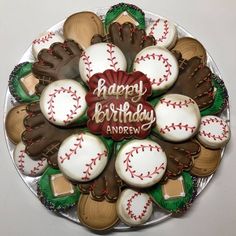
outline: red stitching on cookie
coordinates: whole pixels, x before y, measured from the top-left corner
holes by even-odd
[[[67,88],[69,89],[62,87],[59,89],[54,89],[54,93],[49,94],[50,100],[46,103],[49,104],[48,107],[49,112],[48,113],[49,117],[49,121],[53,121],[55,122],[56,120],[54,116],[55,114],[54,107],[55,109],[54,102],[54,98],[56,98],[56,95],[63,93],[67,93],[70,94],[70,95],[75,102],[76,100],[76,105],[73,105],[74,109],[75,110],[70,110],[70,113],[65,116],[68,117],[64,120],[63,121],[65,125],[68,124],[73,118],[75,114],[76,116],[76,111],[82,106],[78,104],[81,97],[76,95],[76,90],[74,91],[73,92],[71,87]],[[60,105],[62,105],[61,103]]]
[[[90,61],[90,56],[86,55],[85,51],[83,51],[81,55],[82,60],[83,60],[85,65],[85,69],[87,72],[86,77],[87,75],[88,80],[90,78],[92,74],[91,74],[93,71],[92,66],[91,68],[92,61]]]
[[[164,98],[160,99],[161,104],[166,104],[168,108],[170,106],[175,109],[176,108],[188,107],[189,104],[195,104],[195,102],[190,98],[187,100],[176,102],[169,100],[165,99],[167,98]]]
[[[91,172],[89,172],[93,170],[93,166],[96,166],[96,162],[97,160],[100,161],[103,156],[106,157],[108,153],[107,152],[105,149],[103,153],[97,153],[97,156],[95,158],[91,158],[91,162],[86,164],[87,169],[84,171],[82,172],[85,174],[84,177],[81,178],[84,180],[89,180],[90,178]]]
[[[77,150],[77,149],[82,147],[82,142],[84,141],[83,136],[83,132],[82,135],[81,133],[77,139],[76,137],[76,143],[74,143],[74,149],[70,148],[72,149],[69,149],[69,153],[65,153],[65,157],[60,156],[59,159],[61,164],[64,164],[62,163],[66,160],[70,160],[71,156],[74,154],[76,154]]]
[[[18,157],[18,167],[21,172],[24,173],[24,169],[25,165],[24,167],[25,160],[24,162],[25,156],[25,150],[20,150],[20,155]]]
[[[151,82],[151,86],[152,85],[156,84],[154,85],[160,86],[163,82],[168,81],[169,77],[172,73],[171,74],[171,69],[172,65],[167,61],[170,59],[163,57],[163,55],[162,54],[158,54],[152,53],[154,54],[147,54],[138,58],[136,58],[135,63],[139,64],[141,62],[139,61],[144,61],[153,59],[153,60],[157,59],[157,60],[162,62],[166,68],[166,74],[163,75],[163,78],[156,79],[150,78]]]
[[[115,48],[115,45],[107,43],[109,44],[107,44],[108,48],[107,51],[109,55],[109,58],[107,58],[108,62],[109,60],[111,64],[110,65],[111,68],[116,71],[120,70],[120,68],[116,68],[116,67],[118,63],[118,61],[116,61],[116,56],[113,55],[114,51],[113,48]]]
[[[164,170],[164,163],[162,163],[159,167],[155,167],[154,171],[151,173],[149,170],[148,172],[145,176],[144,173],[140,173],[140,174],[135,173],[136,171],[137,170],[133,170],[131,164],[130,166],[131,159],[130,161],[130,157],[134,157],[133,156],[134,151],[136,153],[140,152],[139,151],[139,150],[143,152],[146,149],[144,148],[149,148],[150,151],[153,151],[154,148],[157,152],[163,151],[159,146],[147,145],[141,145],[137,147],[133,147],[133,151],[132,149],[131,151],[126,153],[127,157],[124,161],[124,164],[126,164],[126,172],[129,171],[131,175],[132,178],[136,177],[142,180],[145,178],[152,178],[153,175],[158,174],[161,169]]]
[[[143,210],[142,211],[139,215],[134,214],[131,208],[132,206],[132,201],[137,197],[141,195],[141,193],[135,193],[130,197],[131,198],[127,200],[127,207],[126,209],[130,218],[136,220],[140,219],[141,220],[145,215],[147,211],[147,209],[151,204],[152,202],[150,197],[144,206]]]
[[[33,167],[34,168],[30,171],[30,175],[34,176],[35,175],[37,174],[37,171],[40,171],[40,167],[43,167],[44,165],[45,160],[46,162],[46,158],[43,158],[37,162],[37,166]]]
[[[197,127],[193,126],[192,127],[187,124],[183,124],[180,122],[181,123],[177,124],[172,123],[171,125],[167,126],[167,125],[163,128],[160,129],[160,133],[165,134],[167,133],[165,132],[170,132],[172,130],[181,129],[179,130],[185,129],[185,131],[190,131],[192,134],[195,130],[196,128]]]
[[[163,42],[166,38],[167,40],[167,36],[169,32],[169,30],[168,21],[166,20],[164,20],[164,27],[163,27],[164,29],[163,34],[160,38],[156,39],[156,44],[158,44],[158,42]],[[157,26],[158,28],[158,23],[159,23],[161,19],[157,19],[153,24],[150,30],[149,36],[153,36],[154,35],[154,31]]]
[[[36,39],[31,43],[35,44],[39,44],[44,43],[49,41],[49,39],[50,39],[54,38],[52,37],[56,35],[54,34],[56,33],[50,32],[48,34],[38,39]]]

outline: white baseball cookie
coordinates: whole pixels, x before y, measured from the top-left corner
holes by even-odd
[[[160,181],[165,172],[167,164],[167,159],[165,153],[159,144],[151,140],[147,139],[141,140],[133,140],[128,142],[121,147],[117,155],[115,164],[115,168],[117,173],[124,182],[131,186],[143,188],[152,186],[153,185]]]
[[[179,69],[177,60],[171,52],[166,49],[155,46],[151,46],[145,48],[138,53],[134,61],[133,70],[143,72],[150,80],[153,91],[160,94],[164,92],[173,85],[176,80],[178,76]]]
[[[226,122],[222,119],[216,116],[205,116],[201,118],[201,123],[199,131],[197,137],[201,144],[209,148],[216,149],[224,147],[229,140],[230,138],[230,129]]]
[[[146,32],[148,36],[153,36],[156,40],[156,45],[160,47],[164,47],[170,49],[175,45],[177,38],[178,35],[176,27],[173,23],[167,20],[168,19],[157,18],[154,22],[147,27]]]
[[[13,156],[14,157],[14,161],[19,171],[24,175],[34,177],[39,175],[42,174],[47,167],[48,166],[46,157],[39,160],[32,160],[25,152],[25,146],[22,141],[16,145]]]
[[[130,226],[135,226],[143,224],[148,221],[148,220],[152,214],[153,208],[152,200],[151,199],[148,194],[139,192],[129,189],[125,189],[121,194],[117,202],[116,207],[117,209],[117,213],[122,222]]]
[[[76,81],[72,80],[58,80],[48,85],[43,91],[40,98],[40,107],[42,112],[47,120],[56,125],[65,126],[80,118],[85,112],[87,108],[87,104],[85,100],[86,91],[81,84]]]
[[[42,33],[39,37],[32,42],[32,52],[34,57],[37,58],[38,53],[43,49],[48,49],[51,45],[52,44],[56,42],[64,42],[64,38],[59,34],[55,32],[53,32],[49,31],[51,32],[46,32]]]
[[[189,97],[183,95],[177,94],[169,94],[162,97],[156,105],[154,109],[156,114],[156,129],[161,136],[165,139],[169,141],[178,142],[184,141],[194,136],[199,128],[201,116],[200,118],[200,112],[198,106],[194,100]]]
[[[106,165],[108,161],[108,151],[105,145],[101,139],[97,136],[87,132],[83,132],[85,133],[75,134],[70,136],[64,140],[59,149],[58,154],[58,165],[60,169],[63,173],[66,176],[70,179],[81,182],[86,182],[91,180],[95,178],[102,172]]]
[[[81,78],[86,82],[88,81],[91,76],[97,73],[101,73],[108,69],[111,69],[115,71],[121,70],[125,71],[127,66],[126,60],[124,55],[120,49],[116,46],[112,44],[108,43],[98,43],[93,45],[92,45],[83,51],[79,63],[79,67]]]

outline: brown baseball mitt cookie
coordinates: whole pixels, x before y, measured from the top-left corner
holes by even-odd
[[[106,41],[106,42],[110,42],[117,46],[121,49],[125,56],[127,61],[128,66],[128,70],[130,70],[132,66],[134,59],[139,52],[144,48],[150,46],[155,45],[155,38],[152,36],[147,36],[145,30],[139,29],[136,27],[131,23],[127,22],[123,24],[122,25],[116,22],[112,23],[109,27],[109,34],[104,37],[100,35],[95,35],[92,39],[91,43],[93,44]]]
[[[182,59],[180,53],[174,53],[179,63],[180,71],[178,78],[176,82],[172,88],[167,93],[172,93],[185,95],[190,97],[195,100],[201,110],[206,108],[210,106],[214,101],[214,97],[213,92],[214,88],[213,84],[211,80],[211,71],[208,67],[203,65],[200,58],[194,57],[187,61]]]
[[[36,87],[36,93],[41,95],[42,89],[49,84],[54,81],[64,79],[71,79],[80,80],[79,71],[79,61],[82,51],[82,50],[75,41],[71,40],[67,40],[63,43],[55,43],[51,45],[49,49],[43,49],[39,52],[38,57],[38,61],[33,64],[32,69],[33,74],[39,79],[39,83]]]
[[[83,183],[79,184],[80,191],[85,194],[91,193],[90,194],[90,195],[94,200],[101,201],[106,200],[109,202],[115,202],[118,198],[119,197],[122,185],[122,181],[117,174],[115,168],[116,147],[115,149],[114,147],[113,154],[109,162],[105,169],[100,176],[96,179],[92,181],[87,183]]]
[[[165,181],[170,178],[173,179],[181,175],[184,170],[190,170],[192,167],[194,158],[197,158],[199,154],[201,149],[199,144],[191,140],[186,141],[181,143],[173,143],[165,141],[161,139],[155,134],[151,135],[151,139],[152,139],[158,143],[164,150],[166,154],[167,158],[167,168],[163,178],[162,181]]]

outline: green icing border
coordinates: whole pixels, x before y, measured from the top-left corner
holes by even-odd
[[[167,210],[170,212],[176,213],[180,212],[186,208],[186,205],[191,202],[192,198],[194,198],[194,182],[192,176],[187,172],[183,172],[182,175],[184,182],[185,193],[186,193],[185,197],[181,198],[180,198],[165,200],[162,193],[162,185],[160,184],[155,185],[149,192],[149,193],[154,201],[162,208]]]
[[[104,21],[106,31],[108,31],[108,28],[111,23],[123,12],[126,11],[139,23],[138,28],[141,29],[145,29],[145,15],[143,11],[141,9],[134,5],[125,3],[120,3],[116,5],[114,5],[110,8],[106,14],[105,19],[105,23]]]
[[[15,99],[19,102],[21,103],[28,102],[26,103],[35,101],[39,99],[40,98],[36,95],[29,96],[24,90],[21,85],[19,80],[23,77],[30,73],[32,70],[32,63],[28,62],[25,62],[18,64],[11,73],[9,79],[9,88],[10,92]]]
[[[212,77],[212,81],[214,86],[217,90],[215,96],[213,104],[209,107],[201,111],[201,116],[211,115],[215,115],[220,113],[221,112],[222,112],[226,105],[228,100],[228,93],[224,83],[217,75],[213,74]]]
[[[79,190],[77,186],[75,186],[75,193],[69,196],[58,197],[54,197],[52,192],[50,180],[51,175],[58,174],[62,172],[60,170],[49,167],[46,170],[40,179],[38,183],[38,196],[41,202],[49,209],[54,211],[63,210],[69,208],[73,206],[78,202],[80,195],[80,194]]]

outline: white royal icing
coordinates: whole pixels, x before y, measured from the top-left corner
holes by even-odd
[[[122,222],[123,222],[128,225],[133,226],[139,225],[145,223],[150,217],[152,215],[153,207],[152,201],[148,194],[139,192],[129,189],[125,189],[121,194],[117,202],[116,209],[117,207],[117,213]]]
[[[175,25],[169,21],[165,19],[157,18],[154,22],[147,27],[146,32],[148,36],[153,36],[156,40],[156,45],[160,47],[171,48],[174,46],[177,39],[177,30]]]
[[[140,71],[144,73],[150,80],[152,86],[152,90],[157,91],[161,93],[172,86],[176,80],[178,76],[179,69],[177,60],[171,52],[166,49],[155,46],[152,46],[145,48],[137,54],[136,59],[135,57],[133,69],[135,71]]]
[[[203,118],[202,116],[200,128],[197,136],[198,140],[205,146],[214,149],[220,148],[226,145],[230,138],[230,129],[226,122],[222,119],[216,116],[204,116]]]
[[[87,132],[83,132],[85,133],[75,134],[70,136],[64,140],[59,149],[58,154],[58,165],[61,171],[69,178],[76,181],[85,182],[89,181],[95,178],[102,172],[106,165],[108,160],[108,151],[105,145],[100,138],[95,135],[91,134]]]
[[[169,94],[162,97],[155,107],[156,119],[156,128],[160,135],[165,139],[169,141],[180,142],[188,139],[195,135],[198,130],[200,123],[200,112],[198,106],[194,100],[189,97],[183,95],[177,94]]]
[[[148,139],[144,139],[142,140],[134,140],[130,141],[122,146],[117,155],[115,166],[117,172],[121,179],[128,184],[132,186],[143,188],[145,187],[149,187],[155,184],[160,181],[165,172],[167,163],[167,159],[165,154],[163,150],[160,145],[153,141]]]
[[[50,45],[56,42],[64,42],[64,38],[59,34],[55,32],[44,32],[36,39],[32,42],[32,52],[34,57],[37,58],[38,53],[43,49],[49,49]]]
[[[14,157],[14,161],[18,169],[22,174],[33,177],[42,174],[47,167],[48,166],[46,157],[39,160],[34,160],[29,157],[25,152],[25,146],[22,141],[16,145],[13,156]]]
[[[125,57],[121,50],[116,46],[112,44],[108,43],[100,43],[92,45],[91,46],[84,50],[81,56],[79,63],[79,67],[81,78],[86,82],[88,81],[91,76],[97,73],[103,73],[106,69],[111,69],[115,71],[121,70],[125,71],[127,65]]]
[[[65,126],[71,123],[81,117],[84,113],[87,107],[87,104],[85,100],[86,91],[81,84],[76,81],[72,80],[60,80],[52,83],[47,86],[43,91],[40,98],[40,107],[42,112],[47,120],[56,125]]]

